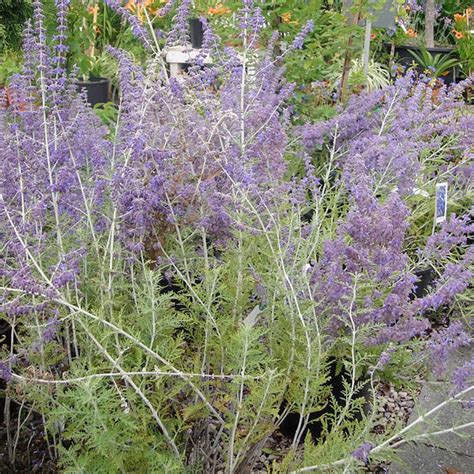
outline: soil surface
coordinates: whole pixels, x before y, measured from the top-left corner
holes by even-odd
[[[16,443],[15,461],[13,466],[10,462],[7,446],[7,428],[3,425],[0,431],[0,474],[15,473],[54,473],[59,472],[48,450],[40,417],[33,414],[21,430]],[[380,403],[378,411],[375,415],[376,424],[374,430],[378,433],[383,433],[397,423],[406,423],[412,412],[415,405],[414,398],[405,390],[397,390],[390,384],[379,382],[376,386],[376,397]],[[291,447],[291,439],[276,431],[267,441],[251,472],[256,474],[272,472],[272,464],[277,464],[287,455]],[[368,466],[367,472],[380,474],[388,472],[389,465],[380,463]],[[12,421],[12,437],[16,436],[17,419]],[[217,467],[216,474],[224,474],[225,464]]]
[[[29,421],[24,424],[17,438],[17,430],[18,420],[14,418],[11,424],[12,451],[14,448],[14,462],[12,463],[9,455],[7,429],[4,422],[0,427],[0,474],[19,473],[54,473],[58,472],[55,462],[51,458],[45,438],[41,418],[39,415],[32,414]]]

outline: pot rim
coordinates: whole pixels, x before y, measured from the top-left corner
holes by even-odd
[[[74,82],[78,85],[95,84],[97,84],[110,83],[110,79],[104,78],[97,78],[95,79],[90,79],[86,81],[81,80],[77,80]]]
[[[395,44],[395,49],[400,48],[398,49],[403,49],[420,50],[425,49],[429,52],[451,52],[455,50],[457,49],[453,46],[449,47],[449,46],[442,47],[424,48],[422,46],[410,45],[401,44],[399,45]],[[387,46],[392,46],[392,43],[388,42],[383,42]]]

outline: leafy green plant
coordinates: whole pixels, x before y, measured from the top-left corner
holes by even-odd
[[[26,20],[31,17],[32,9],[30,0],[2,0],[0,3],[0,54],[6,49],[17,49],[21,47],[22,34]]]
[[[452,54],[431,54],[427,49],[420,49],[420,51],[409,50],[409,52],[413,57],[418,65],[424,68],[425,72],[432,77],[437,78],[444,76],[453,68],[460,65],[460,59],[452,57]]]
[[[1,114],[0,154],[1,164],[0,224],[2,240],[0,290],[2,315],[17,336],[1,348],[0,375],[8,384],[8,397],[42,412],[52,450],[58,451],[60,468],[67,472],[214,472],[220,467],[231,473],[249,471],[269,438],[291,413],[298,420],[289,440],[292,448],[281,462],[281,471],[344,468],[347,473],[363,469],[371,452],[381,454],[406,431],[387,436],[372,433],[373,418],[362,410],[367,397],[377,409],[373,382],[387,364],[397,364],[392,375],[413,370],[397,352],[416,362],[430,354],[405,350],[427,345],[425,337],[432,329],[427,312],[451,301],[469,285],[474,255],[463,248],[467,217],[451,219],[437,232],[419,237],[407,251],[414,185],[431,189],[433,176],[449,181],[463,196],[470,187],[464,173],[471,167],[467,121],[459,118],[457,97],[446,95],[439,107],[433,104],[426,83],[413,84],[409,74],[384,90],[356,96],[329,121],[297,127],[290,121],[292,85],[285,83],[279,61],[271,61],[271,51],[260,57],[251,76],[237,61],[235,51],[216,49],[214,62],[204,70],[197,60],[180,82],[170,80],[160,51],[144,66],[134,64],[128,55],[116,51],[123,85],[116,114],[106,109],[101,118],[111,126],[105,128],[47,56],[42,27],[26,43],[29,69],[12,83],[21,102],[47,104],[24,111],[14,107]],[[412,268],[425,258],[437,265],[441,280],[424,298],[411,298],[416,279]],[[446,339],[452,347],[464,341],[465,333],[454,324],[428,347],[436,352],[435,368],[442,371]],[[261,16],[246,9],[242,36],[257,38]],[[243,63],[259,56],[243,47]],[[37,8],[37,23],[41,26],[42,12]],[[463,161],[452,163],[449,158],[459,155]],[[287,162],[299,168],[292,174]],[[305,440],[304,454],[297,448]]]
[[[426,2],[423,0],[412,0],[408,2],[401,0],[396,0],[398,17],[397,29],[394,37],[390,38],[397,44],[411,44],[418,45],[425,44],[426,10],[425,12]],[[462,13],[467,9],[472,6],[472,0],[447,0],[436,4],[437,10],[435,16],[433,25],[434,46],[446,46],[455,44],[454,38],[452,34],[452,29],[456,16]]]
[[[140,401],[136,399],[127,387],[106,383],[102,378],[83,380],[74,386],[58,388],[54,404],[51,409],[48,425],[49,435],[60,437],[64,442],[59,448],[60,460],[59,464],[62,468],[62,472],[74,474],[96,472],[113,474],[119,472],[141,472],[145,465],[148,472],[162,472],[179,473],[180,463],[165,455],[166,445],[159,442],[152,429],[146,427],[144,421],[147,415],[140,406]]]
[[[291,21],[297,21],[297,24],[280,24],[279,28],[290,42],[301,24],[308,18],[314,19],[314,31],[306,38],[303,50],[285,57],[286,76],[288,80],[299,85],[296,94],[295,108],[299,116],[304,120],[313,120],[328,117],[331,113],[336,91],[331,88],[328,83],[328,78],[333,72],[335,65],[342,65],[346,51],[356,55],[360,50],[362,42],[362,29],[357,26],[351,26],[342,12],[336,9],[328,8],[321,2],[316,2],[307,10],[303,10],[300,17],[291,9]],[[354,42],[353,46],[348,47],[348,39],[353,34]],[[314,87],[315,82],[321,86]],[[323,88],[328,88],[323,94]]]
[[[22,60],[22,56],[20,52],[9,50],[5,50],[0,56],[0,86],[7,85],[9,77],[16,73],[20,72]]]
[[[105,2],[97,0],[71,0],[68,6],[67,15],[67,25],[68,29],[66,43],[68,49],[66,57],[68,72],[77,68],[84,81],[92,77],[104,77],[116,82],[116,76],[117,70],[115,62],[107,52],[107,47],[111,46],[124,49],[137,61],[142,61],[145,57],[144,48],[131,32],[130,27],[121,19],[120,15],[108,6]],[[45,24],[50,40],[55,33],[57,9],[54,0],[45,0],[45,13],[46,19]]]
[[[356,90],[361,88],[365,88],[369,91],[373,91],[387,86],[390,82],[390,75],[388,69],[382,64],[377,62],[373,59],[370,59],[367,75],[365,74],[363,62],[361,58],[356,58],[351,61],[351,69],[350,69],[348,85],[351,90]],[[336,89],[340,82],[342,75],[342,62],[334,63],[332,69],[326,74],[326,78],[332,89]]]
[[[463,15],[459,14],[455,16],[455,27],[452,32],[456,42],[457,50],[459,53],[462,71],[464,72],[465,76],[469,76],[474,70],[474,16],[472,8],[467,8]]]

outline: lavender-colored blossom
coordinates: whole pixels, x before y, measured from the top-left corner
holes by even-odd
[[[172,10],[175,7],[177,0],[168,0],[165,4],[165,5],[160,8],[157,12],[157,15],[160,17],[164,17],[168,15]]]
[[[189,43],[189,30],[188,21],[190,17],[191,0],[182,0],[181,4],[178,6],[176,14],[174,20],[173,26],[169,34],[167,39],[167,43],[171,45],[181,44],[185,45]]]
[[[434,153],[446,137],[453,133],[453,125],[458,123],[455,118],[461,103],[457,98],[463,88],[440,89],[442,107],[435,106],[429,95],[430,91],[429,87],[419,83],[415,84],[415,79],[411,73],[396,80],[395,84],[382,91],[378,91],[353,97],[345,109],[330,121],[304,126],[301,130],[305,145],[310,149],[330,139],[330,135],[337,125],[337,145],[350,156],[359,155],[359,160],[363,161],[366,173],[374,179],[379,181],[378,189],[397,188],[402,195],[411,194],[416,186],[415,178],[420,176],[420,157],[424,154]],[[458,139],[445,151],[460,156],[468,154],[472,146],[472,134],[467,133],[474,125],[474,119],[468,116]]]
[[[382,352],[376,364],[376,368],[379,370],[383,370],[385,366],[389,363],[392,358],[393,355],[397,348],[393,346]]]
[[[363,298],[358,299],[355,321],[356,325],[382,323],[388,325],[373,332],[367,342],[376,345],[391,342],[402,342],[427,332],[431,326],[426,314],[449,303],[467,288],[472,278],[469,268],[473,259],[471,249],[461,255],[455,263],[445,261],[455,248],[465,243],[468,235],[473,231],[468,217],[451,217],[427,242],[426,247],[419,250],[419,255],[436,263],[441,274],[431,292],[423,298],[411,298],[417,277],[408,269],[409,259],[404,247],[411,210],[407,204],[418,183],[432,179],[431,175],[424,176],[420,163],[424,154],[435,153],[448,136],[453,136],[453,124],[460,125],[456,118],[459,105],[459,90],[442,89],[442,106],[435,106],[425,85],[416,82],[414,77],[409,74],[387,89],[352,98],[347,106],[334,119],[301,128],[302,140],[311,155],[326,147],[339,151],[335,156],[350,204],[349,210],[338,227],[338,237],[326,241],[320,258],[312,270],[313,296],[321,313],[335,315],[329,326],[336,331],[350,328],[348,310],[355,287],[367,285]],[[468,156],[473,139],[460,128],[460,141],[455,140],[447,153],[456,156]],[[451,179],[462,189],[468,184],[455,166]],[[473,128],[472,117],[468,126]]]
[[[312,32],[314,28],[314,24],[313,20],[309,20],[305,25],[302,30],[298,33],[294,39],[292,44],[292,48],[297,49],[302,49],[304,42],[309,34],[310,33]]]
[[[239,12],[239,24],[241,32],[241,37],[249,34],[253,34],[255,39],[257,34],[261,31],[265,24],[265,21],[261,10],[259,7],[255,7],[255,2],[252,0],[244,0],[242,3],[242,7]]]
[[[357,449],[352,452],[352,457],[366,464],[368,461],[370,453],[374,447],[374,444],[366,441],[361,444]]]
[[[404,4],[404,7],[408,9],[409,11],[414,13],[418,12],[422,12],[424,9],[424,1],[422,0],[406,0]]]
[[[134,15],[121,4],[120,0],[104,0],[105,3],[112,9],[121,15],[124,20],[126,20],[130,27],[132,32],[136,38],[140,40],[145,47],[152,49],[150,37],[147,29],[143,26],[138,17]]]
[[[0,361],[0,380],[3,380],[7,383],[11,381],[12,377],[11,369],[9,367],[6,363]]]
[[[471,383],[474,376],[474,358],[462,365],[461,367],[455,368],[451,379],[454,386],[455,390],[460,391],[464,389],[468,386],[468,383]]]
[[[43,332],[42,338],[43,342],[47,343],[53,341],[56,336],[58,330],[59,324],[59,320],[57,316],[53,316],[55,317],[49,319],[46,324],[46,328]]]
[[[467,236],[474,232],[474,222],[470,222],[470,217],[467,215],[459,217],[453,214],[444,222],[443,222],[440,230],[432,235],[428,240],[424,250],[424,255],[429,259],[433,257],[438,258],[443,258],[447,257],[454,247],[465,245],[467,241]]]
[[[430,355],[434,373],[437,378],[441,377],[446,367],[448,356],[459,348],[469,343],[470,339],[465,330],[460,322],[455,322],[445,329],[438,331],[433,334],[429,343]]]

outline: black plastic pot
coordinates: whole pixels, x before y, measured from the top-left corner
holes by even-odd
[[[419,280],[415,283],[416,287],[410,296],[410,299],[421,298],[427,295],[430,289],[435,282],[437,275],[435,271],[431,266],[427,268],[419,269],[415,271],[415,275]]]
[[[417,62],[410,51],[420,54],[422,49],[418,46],[404,45],[395,45],[395,55],[397,59],[397,63],[403,66],[408,67]],[[445,84],[449,85],[458,82],[459,71],[456,65],[450,69],[448,74],[442,77]],[[442,54],[443,55],[452,53],[454,49],[446,47],[425,48],[432,55]],[[415,68],[419,74],[424,73],[424,67],[419,66]],[[391,43],[384,43],[386,47],[390,50],[392,46]]]
[[[203,25],[199,18],[189,18],[190,35],[191,43],[192,47],[198,49],[202,47],[204,34]]]
[[[474,245],[474,232],[470,232],[472,233],[467,234],[467,238],[466,243],[467,246],[471,246]],[[474,223],[474,218],[470,220],[469,220],[468,224],[471,225],[473,225]]]
[[[335,400],[341,407],[345,405],[345,387],[344,383],[350,380],[350,374],[343,368],[341,372],[337,373],[337,361],[333,358],[330,362],[330,378],[327,386]],[[300,439],[300,443],[304,441],[308,431],[315,443],[321,440],[323,433],[324,426],[321,420],[325,414],[328,420],[334,413],[334,407],[329,398],[326,406],[320,411],[312,413],[309,418],[309,422]],[[293,440],[301,417],[299,413],[289,412],[282,421],[279,428],[281,433],[286,437]],[[370,383],[368,376],[360,378],[357,382],[364,385],[355,395],[353,400],[361,398],[364,403],[364,411],[366,415],[370,410],[370,400],[371,396]],[[280,408],[280,413],[282,413],[286,406],[285,400]],[[363,418],[361,413],[352,418],[359,420]]]
[[[77,88],[81,91],[85,89],[87,96],[87,100],[89,104],[93,107],[98,104],[109,102],[110,82],[108,79],[100,78],[92,78],[88,81],[76,81]]]
[[[12,332],[11,326],[5,319],[0,319],[0,349],[7,349],[10,343]],[[4,424],[5,418],[5,410],[6,396],[4,395],[6,388],[6,384],[4,380],[0,379],[0,425]]]

